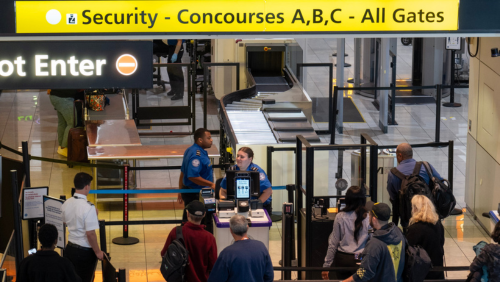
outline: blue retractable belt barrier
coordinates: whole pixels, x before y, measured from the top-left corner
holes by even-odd
[[[139,194],[170,193],[199,193],[201,189],[158,189],[136,190],[118,190],[104,189],[102,190],[92,190],[91,189],[90,194]],[[282,190],[286,189],[286,186],[273,186],[272,189],[275,190]]]

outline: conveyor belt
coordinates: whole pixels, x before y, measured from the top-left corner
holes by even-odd
[[[254,144],[291,143],[296,142],[296,135],[302,135],[310,142],[320,142],[320,140],[301,108],[297,107],[293,100],[303,96],[302,90],[291,88],[289,81],[282,76],[264,76],[253,73],[253,78],[255,82],[255,94],[248,98],[248,93],[239,93],[237,92],[226,95],[231,95],[228,103],[223,105],[235,136],[237,144]],[[283,101],[283,94],[291,90],[289,102]],[[272,100],[276,99],[279,102],[268,104],[262,104],[264,99]],[[238,93],[243,97],[238,100]]]

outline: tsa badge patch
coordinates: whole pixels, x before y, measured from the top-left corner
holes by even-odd
[[[359,268],[356,273],[360,279],[364,279],[363,278],[366,272],[366,270],[362,268]]]
[[[194,159],[192,162],[192,164],[194,167],[198,167],[200,165],[200,161],[198,159]]]
[[[259,175],[259,179],[262,181],[266,180],[265,179],[265,174],[261,172]]]

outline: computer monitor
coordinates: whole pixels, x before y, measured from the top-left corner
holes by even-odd
[[[226,170],[226,186],[228,199],[249,199],[253,197],[260,197],[260,185],[259,172],[253,171],[246,171]]]

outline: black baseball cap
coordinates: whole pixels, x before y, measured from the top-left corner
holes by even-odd
[[[367,210],[376,218],[381,221],[388,221],[390,218],[391,214],[391,210],[389,206],[387,204],[383,203],[375,203],[371,201],[369,201],[365,206],[366,210]]]
[[[195,200],[188,204],[188,205],[186,208],[189,213],[196,216],[202,216],[205,212],[205,205],[199,201],[197,200]]]

